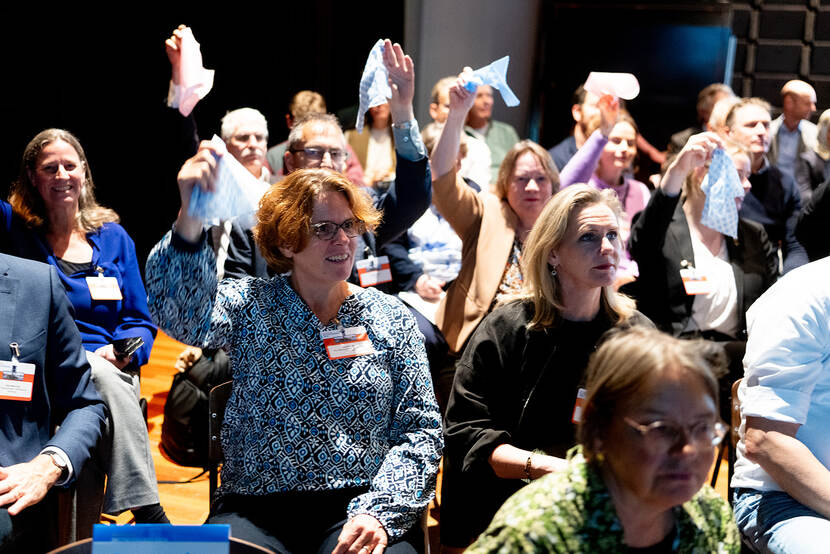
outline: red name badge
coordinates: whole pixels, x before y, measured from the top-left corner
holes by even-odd
[[[712,290],[712,282],[708,280],[706,275],[698,269],[692,268],[680,269],[680,273],[684,286],[687,295],[709,294]]]
[[[572,416],[572,423],[576,424],[581,422],[582,414],[584,406],[585,399],[587,395],[587,390],[583,388],[579,388],[577,394]]]
[[[321,336],[328,356],[331,360],[367,355],[375,353],[375,351],[364,327],[358,325],[357,327],[345,328],[321,332]]]
[[[33,385],[35,370],[35,365],[30,363],[22,363],[15,361],[10,361],[0,360],[0,400],[30,401],[32,397]]]
[[[380,256],[378,257],[371,257],[357,262],[356,266],[361,287],[367,287],[392,281],[392,277],[391,273],[389,260],[387,256]]]

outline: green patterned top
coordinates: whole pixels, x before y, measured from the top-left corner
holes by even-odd
[[[624,553],[629,551],[623,540],[623,529],[617,517],[610,494],[601,477],[583,458],[580,447],[576,447],[568,453],[569,465],[566,471],[548,475],[523,488],[511,497],[498,512],[488,528],[466,552],[471,553],[533,553],[543,552],[572,553],[583,552]],[[694,497],[683,505],[674,508],[676,531],[672,552],[702,554],[740,552],[740,539],[730,506],[707,484]]]

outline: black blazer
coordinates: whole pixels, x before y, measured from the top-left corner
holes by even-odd
[[[677,337],[685,329],[692,312],[693,296],[687,295],[680,276],[681,262],[685,261],[695,265],[690,232],[680,197],[669,197],[659,189],[653,193],[648,205],[639,215],[632,228],[629,243],[629,250],[639,266],[639,278],[624,290],[636,298],[639,310],[661,329]],[[734,338],[746,340],[746,310],[778,277],[778,257],[761,224],[743,219],[739,219],[737,240],[726,236],[726,245],[737,288],[741,336]]]

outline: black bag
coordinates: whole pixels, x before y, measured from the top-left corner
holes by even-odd
[[[208,468],[208,433],[209,412],[208,399],[210,390],[215,386],[227,381],[231,378],[227,354],[222,350],[204,350],[200,359],[187,370],[175,375],[164,406],[164,416],[161,435],[160,448],[169,459],[180,466]]]

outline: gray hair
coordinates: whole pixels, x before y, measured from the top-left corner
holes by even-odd
[[[250,122],[260,125],[266,138],[268,137],[268,130],[267,121],[263,114],[255,109],[246,107],[227,112],[221,121],[221,138],[226,142],[232,138],[238,128],[245,123]]]
[[[336,129],[341,138],[344,145],[346,144],[346,140],[338,120],[334,115],[325,113],[309,113],[296,121],[289,134],[288,139],[288,148],[293,149],[303,142],[303,131],[306,126],[317,124],[329,125]]]

